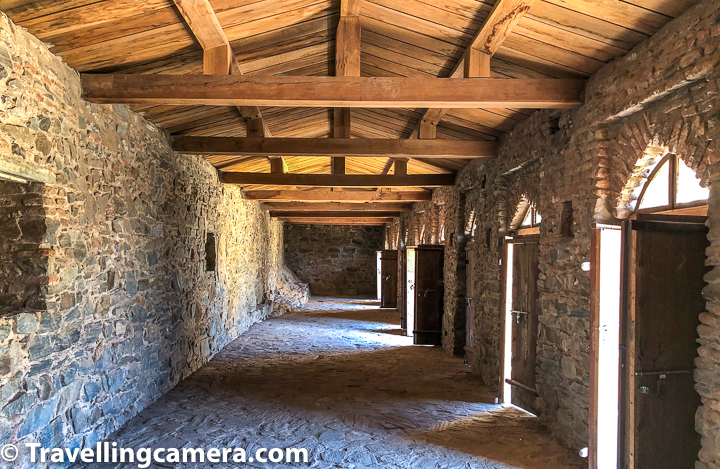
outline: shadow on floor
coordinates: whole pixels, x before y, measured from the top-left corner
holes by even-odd
[[[258,324],[227,347],[210,362],[132,420],[113,438],[126,446],[141,447],[217,446],[260,447],[303,447],[309,450],[313,468],[494,468],[573,469],[583,467],[579,459],[556,442],[524,413],[492,404],[497,393],[483,385],[458,358],[446,355],[439,347],[412,347],[412,338],[396,335],[398,321],[385,310],[374,309],[354,311],[302,311]],[[246,467],[288,467],[292,466],[250,464]]]

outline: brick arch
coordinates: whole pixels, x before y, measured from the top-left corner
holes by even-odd
[[[640,112],[614,125],[606,125],[596,131],[596,139],[594,143],[595,163],[595,195],[599,198],[595,208],[595,220],[604,222],[626,218],[632,213],[631,203],[637,194],[636,189],[644,184],[656,164],[667,154],[675,154],[690,168],[695,171],[703,186],[708,187],[712,164],[720,160],[717,145],[720,135],[717,116],[701,115],[681,109],[668,112],[660,106]]]

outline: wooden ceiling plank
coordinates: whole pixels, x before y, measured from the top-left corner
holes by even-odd
[[[585,14],[580,12],[544,1],[535,3],[524,19],[542,22],[553,27],[580,35],[629,51],[638,43],[650,36]]]
[[[652,35],[669,21],[671,17],[622,1],[612,0],[576,1],[567,2],[566,0],[543,0],[549,3],[576,11],[623,27],[629,29],[634,30],[647,35]]]
[[[427,174],[403,176],[385,175],[351,175],[313,174],[275,174],[253,173],[224,172],[219,174],[222,183],[241,185],[270,185],[293,186],[336,187],[389,187],[437,187],[455,185],[455,174]]]
[[[173,139],[173,148],[175,152],[206,155],[234,155],[255,156],[268,155],[273,156],[286,155],[311,157],[318,156],[335,156],[350,155],[356,157],[389,157],[462,158],[473,159],[497,156],[497,143],[488,141],[475,141],[455,142],[436,140],[379,139],[321,138],[317,139],[297,138],[231,138],[178,136]]]
[[[511,80],[486,78],[454,79],[450,82],[443,78],[427,79],[347,77],[268,77],[157,75],[81,74],[84,99],[91,102],[109,104],[138,104],[147,103],[185,105],[203,104],[207,105],[324,107],[477,108],[574,108],[581,104],[585,80]]]

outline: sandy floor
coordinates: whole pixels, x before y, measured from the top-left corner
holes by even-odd
[[[558,469],[586,467],[576,454],[564,448],[538,426],[536,419],[518,410],[494,405],[494,394],[477,380],[459,358],[447,356],[439,348],[412,346],[411,339],[400,335],[398,311],[378,310],[376,301],[320,299],[310,302],[304,310],[255,325],[202,368],[130,422],[112,440],[126,447],[244,447],[250,456],[258,447],[303,447],[309,451],[310,463],[291,465],[252,462],[241,467],[390,468],[510,468]],[[238,467],[230,464],[181,464],[153,465],[153,467]],[[133,465],[90,464],[76,467],[137,467]]]

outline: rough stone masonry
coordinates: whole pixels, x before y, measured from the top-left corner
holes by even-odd
[[[376,252],[382,248],[383,236],[383,228],[374,226],[297,225],[286,224],[284,228],[285,256],[288,267],[304,282],[308,284],[312,294],[329,296],[376,295]]]
[[[10,442],[41,442],[44,447],[86,447],[109,434],[203,364],[247,328],[287,304],[302,304],[307,288],[293,281],[283,263],[283,228],[255,203],[244,200],[240,189],[220,185],[213,167],[200,158],[174,155],[166,134],[123,106],[95,106],[80,100],[79,76],[48,51],[43,44],[0,14],[0,151],[6,163],[29,166],[46,175],[47,183],[0,182],[0,445]]]

